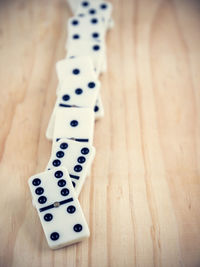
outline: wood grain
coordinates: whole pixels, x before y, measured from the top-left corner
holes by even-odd
[[[7,267],[85,266],[96,267],[127,267],[131,266],[146,267],[156,266],[169,267],[200,267],[200,261],[200,138],[200,73],[200,2],[196,0],[133,0],[113,0],[115,27],[109,34],[107,39],[108,61],[108,72],[101,77],[105,117],[96,123],[95,132],[95,145],[97,152],[91,175],[87,180],[79,198],[90,228],[91,238],[76,245],[52,252],[47,246],[36,212],[32,206],[30,193],[27,184],[28,177],[43,170],[50,156],[51,144],[45,137],[45,130],[54,104],[57,81],[55,70],[55,62],[65,56],[64,46],[66,37],[66,23],[71,14],[64,0],[10,0],[0,2],[0,125],[0,206],[1,210],[0,223],[0,267]]]

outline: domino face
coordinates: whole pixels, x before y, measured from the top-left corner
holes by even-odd
[[[50,248],[55,249],[63,247],[80,241],[85,238],[89,236],[89,230],[81,208],[75,192],[72,185],[71,180],[66,169],[62,168],[57,168],[52,170],[37,174],[29,178],[28,182],[33,199],[34,205],[36,208],[44,231],[48,244]]]
[[[102,17],[104,24],[106,29],[109,28],[109,25],[112,12],[112,4],[108,2],[99,0],[98,1],[88,0],[81,0],[77,9],[77,14],[86,14],[92,17],[97,15],[101,17]]]
[[[93,63],[90,57],[80,55],[80,57],[68,56],[68,58],[63,60],[58,61],[56,64],[56,68],[57,76],[60,84],[64,79],[65,81],[67,76],[69,80],[71,77],[77,78],[82,78],[87,77],[90,75],[92,75],[92,77],[96,76],[95,69],[94,71]]]
[[[46,169],[48,170],[54,168],[58,168],[63,167],[67,169],[73,185],[78,196],[86,179],[86,177],[90,171],[91,165],[95,155],[95,148],[91,145],[78,142],[67,139],[60,139],[60,140],[56,142],[54,140],[52,150],[51,157],[48,164]]]
[[[46,135],[47,139],[52,140],[53,138],[55,123],[55,119],[57,108],[59,108],[59,103],[58,98],[57,100],[52,113],[50,118],[46,132]],[[95,119],[96,120],[103,117],[104,115],[104,111],[103,106],[100,95],[98,95],[98,97],[93,108]],[[58,94],[59,96],[59,93]]]
[[[76,16],[68,20],[68,35],[67,48],[69,47],[71,43],[78,43],[81,41],[88,41],[86,42],[93,41],[104,42],[105,34],[105,30],[104,25],[101,18],[97,16],[92,16],[94,17],[87,16],[84,14],[80,15],[82,16]]]
[[[92,143],[93,139],[94,123],[94,113],[92,109],[88,108],[63,108],[61,107],[56,109],[55,120],[54,135],[53,139],[56,140],[62,138],[67,138],[72,139],[76,141],[83,142],[87,142]]]
[[[78,78],[65,79],[60,85],[60,90],[58,94],[58,106],[63,107],[72,107],[74,106],[79,107],[88,107],[93,108],[97,99],[98,93],[99,95],[100,83],[96,77],[89,76],[82,79]]]

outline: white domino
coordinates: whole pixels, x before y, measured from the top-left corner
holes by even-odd
[[[92,78],[95,74],[96,75],[93,64],[92,59],[88,56],[82,56],[82,55],[78,57],[74,57],[70,58],[70,56],[66,59],[61,60],[56,63],[56,68],[57,76],[60,84],[63,80],[66,80],[66,77],[72,77],[81,78],[88,77],[88,75],[92,75]]]
[[[55,120],[55,125],[53,139],[56,140],[62,138],[68,138],[76,141],[83,142],[87,142],[92,143],[93,141],[94,123],[94,113],[92,109],[88,108],[63,108],[61,107],[56,109]]]
[[[98,0],[83,0],[79,2],[79,4],[77,8],[76,14],[85,14],[91,17],[98,15],[98,16],[102,17],[105,27],[105,29],[109,29],[110,25],[112,24],[111,21],[112,8],[112,4],[106,1]]]
[[[54,141],[52,149],[51,157],[46,168],[48,170],[53,168],[57,168],[64,167],[67,169],[73,185],[78,196],[80,192],[87,176],[90,172],[91,165],[93,161],[95,154],[95,148],[91,145],[86,143],[78,142],[67,139],[61,139],[58,141]]]
[[[59,104],[58,100],[57,100],[52,113],[49,120],[48,126],[46,131],[46,135],[47,139],[52,140],[53,140],[53,136],[55,124],[55,119],[56,111],[59,106]],[[104,116],[104,110],[100,94],[99,94],[96,101],[94,106],[93,108],[95,119],[96,121]]]
[[[99,16],[93,16],[91,17],[86,15],[82,17],[77,16],[72,18],[68,21],[68,38],[66,43],[67,57],[76,56],[80,56],[84,53],[86,55],[90,56],[93,62],[97,75],[107,70],[107,62],[105,44],[105,28],[103,23]],[[95,50],[95,47],[99,49]],[[100,41],[100,46],[98,45]]]
[[[88,75],[88,78],[86,75],[84,78],[74,77],[70,79],[66,79],[61,82],[60,86],[60,90],[58,94],[58,105],[64,107],[74,107],[72,106],[81,107],[88,107],[93,108],[97,99],[99,93],[100,87],[100,83],[94,75],[92,78],[92,75]]]
[[[104,42],[105,40],[105,32],[104,25],[101,19],[97,16],[92,17],[86,16],[78,17],[80,16],[76,16],[69,19],[67,26],[68,24],[67,30],[68,28],[68,37],[66,45],[66,49],[71,45],[78,43],[82,41],[87,41],[85,42],[93,41]]]
[[[28,181],[34,204],[37,210],[48,244],[50,248],[55,249],[63,247],[80,241],[88,237],[90,233],[83,213],[81,208],[76,194],[72,185],[71,180],[66,169],[64,168],[55,168],[55,169],[37,174],[31,177]]]
[[[75,14],[77,13],[79,6],[81,1],[79,0],[67,0],[67,1],[72,13]],[[112,29],[114,26],[114,21],[111,17],[108,21],[108,25],[107,30]],[[99,0],[95,0],[97,1],[99,1]],[[94,1],[96,1],[94,0],[92,0]]]

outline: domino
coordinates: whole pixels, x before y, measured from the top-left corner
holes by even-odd
[[[78,200],[77,196],[74,190],[72,185],[71,180],[66,169],[64,168],[55,168],[55,169],[37,174],[29,178],[28,182],[30,190],[32,195],[33,201],[41,222],[43,230],[45,234],[46,238],[48,244],[51,249],[57,249],[71,244],[76,243],[90,236],[88,226]]]
[[[54,141],[52,149],[51,157],[47,165],[46,170],[63,167],[67,169],[73,185],[78,196],[80,192],[87,176],[90,172],[91,165],[93,161],[95,154],[95,148],[91,145],[86,143],[78,142],[67,139],[60,139],[58,142]]]
[[[80,142],[87,142],[92,143],[93,141],[94,123],[94,113],[92,109],[88,108],[64,108],[60,107],[56,109],[55,120],[55,125],[54,129],[53,140],[56,140],[62,138],[67,138]]]
[[[81,41],[87,41],[85,42],[92,41],[105,42],[105,30],[104,25],[101,18],[97,16],[92,17],[82,14],[82,16],[75,16],[68,20],[68,24],[67,28],[68,32],[68,37],[66,47],[66,49],[71,45],[69,44],[78,43]]]
[[[97,15],[101,16],[105,26],[105,29],[108,29],[109,27],[112,11],[112,4],[108,2],[101,0],[94,0],[96,1],[90,0],[83,0],[79,2],[79,3],[76,14],[78,15],[82,14],[86,14],[92,17]]]
[[[83,56],[75,57],[71,55],[66,59],[61,60],[56,63],[56,71],[59,83],[60,83],[67,78],[65,77],[71,78],[69,77],[82,78],[87,77],[90,75],[92,75],[92,77],[96,76],[97,78],[97,74],[95,72],[93,64],[91,58],[87,56]]]
[[[61,82],[60,86],[60,90],[57,97],[58,101],[58,106],[63,107],[88,107],[93,108],[97,99],[99,93],[100,87],[100,83],[94,75],[88,75],[88,77],[81,78],[79,77],[76,78],[74,77],[70,79],[67,78]]]
[[[59,103],[58,99],[57,99],[52,113],[50,117],[48,125],[46,131],[46,138],[50,140],[53,140],[53,136],[55,124],[55,117],[57,108],[59,108]],[[101,98],[99,94],[95,103],[95,104],[93,108],[95,120],[97,120],[103,117],[104,115],[104,110]]]
[[[72,13],[73,14],[75,15],[76,14],[80,4],[80,0],[67,0],[67,1]],[[111,17],[108,21],[108,25],[107,30],[112,29],[114,26],[114,21]]]
[[[50,117],[46,132],[46,138],[50,140],[53,140],[53,136],[55,124],[55,118],[56,110],[58,106],[58,102],[56,100],[56,103],[54,107],[53,111]],[[93,109],[95,118],[96,121],[104,116],[104,110],[102,102],[100,95],[99,95],[96,101],[95,105]]]

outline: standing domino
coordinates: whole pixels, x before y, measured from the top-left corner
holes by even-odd
[[[63,247],[80,241],[89,236],[89,230],[83,213],[78,200],[76,193],[75,193],[72,185],[71,180],[66,169],[62,168],[57,168],[52,170],[37,174],[31,177],[28,182],[33,199],[34,205],[36,208],[44,231],[48,244],[50,248],[55,249]]]

